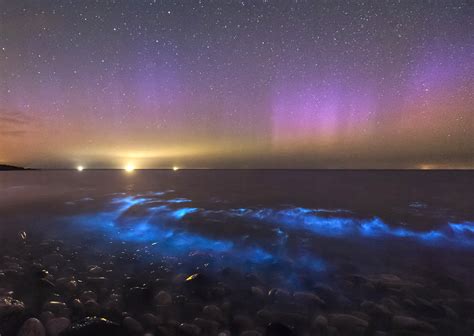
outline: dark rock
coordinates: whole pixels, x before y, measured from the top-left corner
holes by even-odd
[[[170,294],[166,291],[161,290],[155,297],[154,300],[155,304],[162,305],[170,305],[172,302],[172,298]]]
[[[181,323],[179,326],[179,330],[182,335],[185,335],[196,336],[200,334],[201,330],[197,325],[189,323]]]
[[[215,321],[223,323],[225,320],[224,316],[220,308],[214,305],[208,305],[203,308],[203,315],[208,318]]]
[[[351,315],[345,314],[333,314],[329,316],[330,324],[338,329],[341,333],[351,333],[351,335],[362,335],[368,326],[368,322],[357,317]]]
[[[48,301],[50,302],[45,303],[43,307],[43,310],[46,311],[50,311],[56,314],[60,313],[62,311],[67,308],[67,306],[64,302],[58,301]]]
[[[204,334],[215,335],[216,335],[220,324],[215,321],[210,320],[201,318],[194,318],[193,323],[199,327],[203,332]]]
[[[271,300],[275,302],[286,302],[290,301],[291,296],[289,292],[283,289],[274,288],[269,291],[268,295]]]
[[[124,328],[127,330],[130,335],[142,335],[144,331],[142,325],[138,321],[133,318],[128,316],[129,317],[125,317],[122,324],[123,324]]]
[[[29,318],[28,320],[24,322],[22,326],[17,335],[18,336],[45,336],[46,332],[44,327],[40,320],[39,320],[35,318]]]
[[[87,316],[96,316],[100,315],[101,309],[100,305],[94,300],[91,299],[84,303],[84,311]]]
[[[277,322],[272,322],[267,326],[265,335],[268,336],[290,336],[294,335],[293,330],[289,327],[281,323]]]
[[[318,296],[312,293],[308,292],[295,292],[293,295],[293,299],[298,303],[303,305],[316,306],[324,306],[325,302]]]
[[[420,321],[412,317],[402,316],[394,316],[392,320],[392,328],[394,329],[412,331],[424,332],[428,332],[432,333],[437,330],[430,324],[426,322]]]
[[[46,325],[46,329],[49,336],[58,336],[70,326],[70,321],[68,318],[62,317],[58,317],[60,318],[54,318],[49,320]]]
[[[61,336],[124,336],[125,334],[118,324],[110,321],[104,318],[88,317],[74,324],[64,332]]]

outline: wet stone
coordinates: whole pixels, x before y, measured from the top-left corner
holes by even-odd
[[[223,323],[225,319],[223,314],[220,308],[214,305],[208,305],[203,308],[203,315],[212,320],[217,321]]]
[[[170,305],[172,302],[172,298],[170,294],[166,291],[161,291],[155,296],[154,300],[155,304],[162,305]]]
[[[40,320],[39,320],[35,318],[30,318],[24,322],[17,335],[18,336],[45,336],[46,332],[44,327]]]
[[[71,325],[63,334],[65,336],[122,336],[123,332],[119,325],[104,318],[92,317],[94,318],[89,317]]]
[[[181,334],[186,335],[195,336],[200,334],[201,330],[197,325],[189,323],[181,323],[179,326],[179,330]]]
[[[46,329],[49,336],[58,336],[70,326],[70,321],[68,318],[62,317],[58,317],[60,318],[54,318],[49,320],[46,325]]]
[[[91,316],[95,316],[100,315],[101,308],[99,304],[94,300],[88,300],[88,301],[84,303],[84,311],[86,315]]]
[[[43,310],[46,311],[50,311],[54,313],[55,314],[57,314],[63,310],[67,308],[67,306],[64,302],[58,301],[49,301],[43,306]]]
[[[394,316],[392,320],[392,328],[394,329],[411,331],[428,332],[436,332],[435,328],[430,324],[426,322],[420,321],[412,317],[404,316]]]
[[[125,317],[122,324],[123,324],[124,328],[132,335],[139,335],[143,334],[144,331],[142,325],[138,321],[131,317]]]
[[[368,326],[368,322],[357,317],[351,315],[345,314],[332,314],[329,318],[330,324],[335,327],[342,332],[351,332],[355,334],[362,334]]]
[[[205,319],[201,318],[194,318],[193,323],[199,327],[203,332],[211,335],[215,335],[217,332],[220,324],[215,321]]]

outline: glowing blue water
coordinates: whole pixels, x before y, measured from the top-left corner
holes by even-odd
[[[289,255],[286,247],[289,233],[303,231],[319,236],[349,239],[350,237],[404,239],[410,239],[420,243],[433,245],[454,244],[458,246],[474,247],[474,222],[448,223],[442,228],[429,231],[417,231],[402,227],[391,227],[379,218],[356,218],[350,211],[343,209],[313,209],[298,207],[290,207],[279,209],[268,208],[256,209],[245,208],[213,210],[181,205],[193,202],[185,198],[157,198],[166,194],[164,191],[151,194],[134,196],[124,195],[114,197],[104,211],[78,215],[66,220],[74,224],[90,229],[95,232],[100,231],[111,240],[135,243],[153,244],[163,254],[178,256],[187,255],[193,251],[203,251],[215,254],[225,254],[237,262],[272,263],[290,259],[295,267],[316,271],[325,270],[326,264],[322,259],[307,251],[302,253]],[[188,217],[195,213],[203,223],[211,216],[214,221],[217,217],[224,227],[230,221],[240,220],[256,224],[263,227],[269,227],[276,237],[275,241],[276,249],[259,245],[258,239],[223,239],[205,234],[192,232],[183,224],[192,225],[197,224]]]

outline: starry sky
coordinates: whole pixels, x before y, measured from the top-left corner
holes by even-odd
[[[182,0],[0,0],[0,162],[36,167],[71,168],[80,165],[97,168],[114,168],[133,163],[137,168],[167,168],[175,165],[188,168],[474,168],[474,0],[329,1],[279,0],[204,1]]]

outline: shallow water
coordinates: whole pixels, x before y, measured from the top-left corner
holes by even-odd
[[[229,268],[243,274],[254,274],[262,279],[265,288],[282,287],[290,291],[312,289],[317,282],[337,287],[335,280],[355,273],[369,278],[389,274],[433,289],[447,278],[453,279],[463,287],[463,295],[472,291],[474,270],[474,173],[466,171],[258,171],[181,170],[177,171],[136,171],[129,173],[118,171],[32,171],[0,173],[0,230],[3,254],[19,253],[17,241],[23,239],[18,232],[25,232],[31,241],[62,240],[66,245],[79,247],[78,258],[92,265],[97,254],[114,255],[127,249],[135,255],[134,274],[147,273],[154,262],[168,260],[174,273],[191,274],[197,272],[215,273]],[[130,272],[124,265],[123,274]]]

